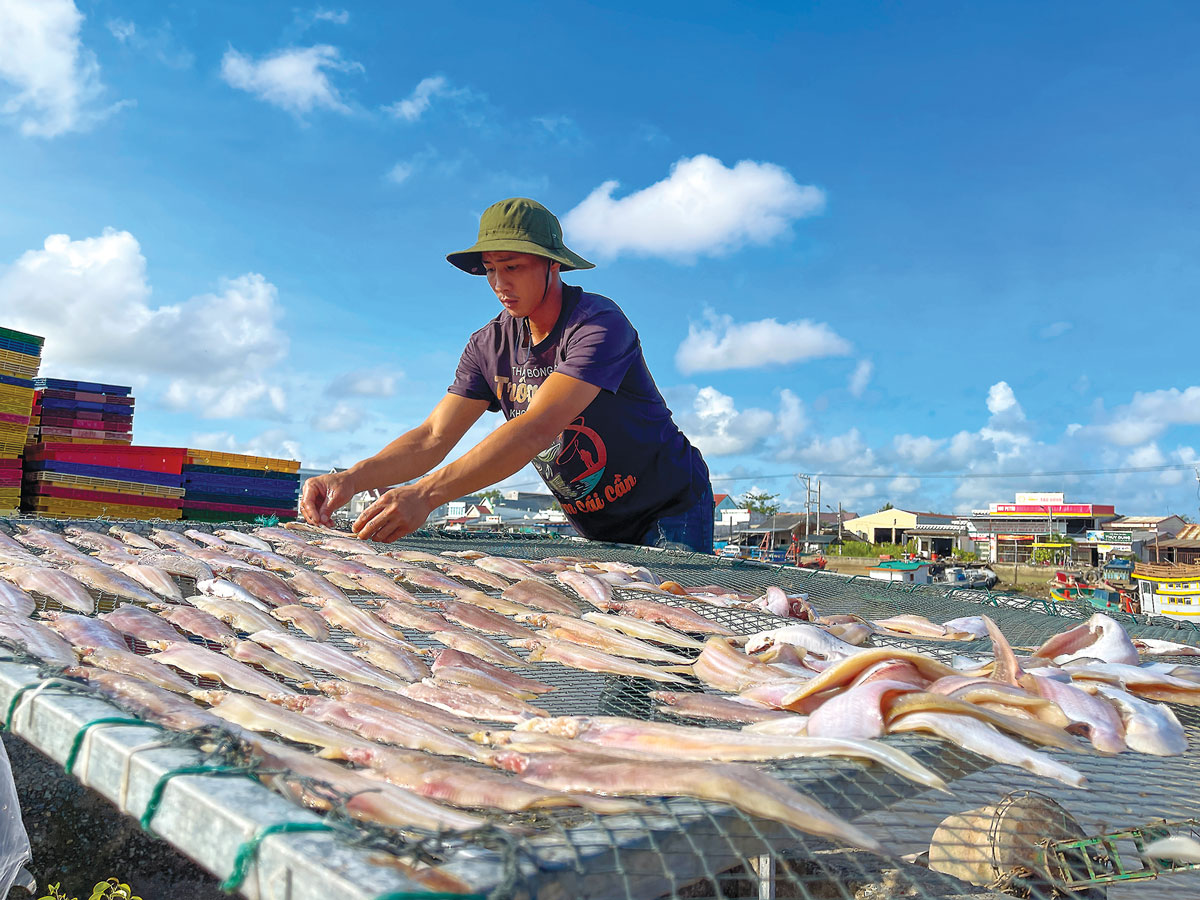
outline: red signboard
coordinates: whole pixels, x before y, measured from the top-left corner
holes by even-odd
[[[996,536],[998,541],[1005,542],[1026,542],[1033,541],[1036,537],[1033,535],[1025,535],[1019,534],[1015,535],[1011,534],[1000,534]]]
[[[1002,515],[1042,515],[1079,516],[1112,515],[1116,509],[1111,505],[1077,504],[1041,505],[994,504],[994,513]]]

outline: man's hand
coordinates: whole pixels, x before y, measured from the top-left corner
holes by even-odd
[[[423,490],[417,485],[404,485],[388,491],[363,512],[353,525],[353,530],[360,539],[387,543],[411,533],[421,527],[436,506],[428,501]]]
[[[350,501],[356,492],[346,472],[328,474],[311,478],[306,481],[300,506],[300,510],[308,523],[316,525],[333,526],[333,513]]]

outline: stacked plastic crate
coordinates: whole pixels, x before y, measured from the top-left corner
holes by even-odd
[[[36,378],[35,382],[40,406],[40,425],[37,436],[39,443],[70,443],[108,445],[128,445],[132,443],[134,402],[130,387],[82,381],[45,378]]]
[[[9,514],[15,512],[20,503],[22,476],[22,454],[25,448],[34,416],[34,379],[38,373],[44,338],[6,328],[0,328],[0,513]]]
[[[181,518],[184,491],[181,471],[185,451],[179,448],[147,447],[114,444],[41,443],[27,448],[21,505],[22,511],[48,517],[177,520]]]
[[[211,522],[232,521],[249,521],[274,518],[282,520],[296,518],[300,479],[298,461],[188,449],[182,468],[183,485],[185,490],[183,501],[183,519]]]

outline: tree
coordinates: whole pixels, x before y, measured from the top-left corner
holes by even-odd
[[[494,511],[495,506],[503,499],[502,491],[493,488],[478,494],[480,503],[486,505],[489,509]]]
[[[764,492],[749,491],[741,499],[744,508],[752,512],[756,512],[766,516],[774,515],[779,512],[778,494],[771,494]]]
[[[893,505],[889,502],[885,502],[885,503],[877,512],[882,512],[893,509]]]

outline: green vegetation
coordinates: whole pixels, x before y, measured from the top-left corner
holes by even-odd
[[[741,499],[742,505],[747,510],[769,516],[777,514],[781,508],[778,500],[778,494],[771,494],[764,492],[747,492]]]
[[[105,881],[95,884],[88,900],[143,900],[133,893],[131,888],[128,884],[120,882],[115,878],[110,878]],[[37,900],[76,900],[61,892],[61,883],[48,885],[48,893]]]
[[[484,504],[490,509],[494,509],[494,506],[500,502],[503,498],[502,492],[498,489],[489,489],[478,494],[480,502]]]
[[[916,553],[916,541],[911,541],[904,545],[889,543],[870,544],[860,541],[847,541],[842,546],[842,555],[857,557],[877,557],[881,555],[889,555],[895,558],[899,558],[906,553]]]
[[[958,551],[953,555],[957,559],[966,562],[973,562],[978,561],[979,557],[978,553],[974,551]]]

